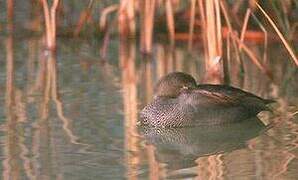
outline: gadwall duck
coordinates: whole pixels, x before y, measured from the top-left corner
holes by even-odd
[[[140,124],[148,126],[161,127],[182,127],[189,126],[212,125],[237,122],[256,116],[260,112],[270,110],[266,105],[275,101],[264,99],[253,94],[231,86],[225,85],[221,85],[203,84],[197,85],[196,80],[191,75],[180,72],[173,72],[161,78],[155,87],[154,92],[154,100],[146,106],[140,113],[141,121],[140,119]]]

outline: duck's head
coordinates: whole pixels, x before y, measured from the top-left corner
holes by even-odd
[[[179,72],[172,72],[165,76],[160,79],[156,85],[154,91],[154,96],[155,98],[160,97],[164,97],[173,98],[177,97],[180,93],[182,89],[185,89],[194,88],[197,86],[196,81],[191,75],[185,73]]]

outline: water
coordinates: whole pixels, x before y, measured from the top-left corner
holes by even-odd
[[[268,63],[273,73],[274,81],[271,80],[246,58],[244,62],[244,73],[235,67],[231,68],[231,84],[266,98],[274,98],[278,102],[273,105],[274,113],[261,113],[259,118],[239,124],[219,127],[181,129],[139,132],[136,126],[139,110],[152,99],[153,85],[162,75],[172,71],[183,71],[192,74],[201,82],[204,78],[204,69],[203,56],[197,52],[190,55],[182,44],[174,49],[162,44],[154,44],[154,52],[152,57],[144,58],[138,52],[139,47],[134,44],[121,44],[116,40],[111,41],[105,61],[100,58],[99,51],[100,44],[95,40],[77,40],[59,39],[57,56],[47,56],[42,49],[42,39],[37,37],[18,39],[7,37],[1,37],[0,50],[0,150],[2,179],[135,179],[193,178],[206,179],[297,179],[298,173],[297,149],[298,141],[298,105],[298,71],[290,61],[284,49],[277,44],[270,44],[268,51]],[[259,44],[250,46],[262,56],[262,49]],[[273,127],[265,129],[266,124]]]

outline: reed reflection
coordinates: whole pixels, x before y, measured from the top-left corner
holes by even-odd
[[[137,126],[137,77],[135,64],[136,60],[135,61],[136,55],[136,47],[134,41],[120,41],[119,56],[119,61],[121,69],[122,75],[121,73],[123,92],[124,114],[125,122],[124,126],[125,130],[125,142],[124,140],[125,148],[125,155],[126,171],[126,176],[129,179],[137,179],[137,171],[139,167],[140,161],[138,143],[139,139],[137,133],[136,124]]]
[[[223,174],[222,169],[217,166],[222,166],[223,162],[221,162],[219,154],[223,154],[225,152],[229,152],[246,147],[246,142],[251,139],[257,136],[265,127],[258,118],[252,118],[239,123],[217,126],[208,126],[189,128],[167,129],[143,128],[141,131],[148,143],[154,145],[156,149],[155,155],[159,162],[160,163],[166,163],[167,177],[172,178],[176,178],[196,176],[202,179],[207,179],[211,177],[217,178]],[[196,172],[196,166],[198,167]]]
[[[145,87],[146,91],[140,96],[145,96],[144,102],[143,106],[151,101],[153,96],[153,79],[154,71],[153,73],[154,68],[151,61],[150,57],[146,56],[143,60],[141,65],[141,76],[140,74],[141,80],[141,87]],[[150,144],[146,144],[145,146],[146,154],[148,159],[149,173],[149,179],[156,180],[164,176],[162,175],[163,171],[162,168],[159,163],[156,159],[154,154],[156,150],[154,146]]]
[[[13,38],[10,34],[6,41],[6,92],[5,96],[6,122],[5,126],[6,130],[6,139],[4,148],[5,160],[2,162],[3,166],[3,179],[10,179],[10,177],[14,178],[14,179],[18,178],[20,173],[19,158],[18,154],[19,152],[18,144],[19,140],[17,128],[18,123],[17,121],[17,117],[14,111],[16,105],[15,101],[14,72],[14,56],[13,51],[14,49]]]
[[[51,119],[49,116],[49,112],[51,108],[51,102],[54,102],[55,107],[57,115],[62,122],[62,128],[72,144],[85,145],[85,144],[78,142],[78,138],[73,132],[71,128],[71,120],[64,115],[63,104],[59,97],[58,79],[56,59],[56,54],[49,52],[47,53],[43,53],[41,59],[39,59],[40,63],[39,66],[38,77],[36,80],[35,88],[40,89],[42,93],[42,98],[40,102],[39,109],[39,120],[35,123],[36,128],[33,139],[33,151],[35,155],[35,162],[34,166],[37,172],[38,170],[37,176],[38,178],[47,179],[51,179],[52,177],[59,178],[63,178],[63,174],[60,170],[59,163],[59,156],[55,147],[55,140],[53,136],[53,131],[51,127]]]
[[[29,150],[25,143],[26,138],[25,140],[24,136],[25,132],[25,127],[24,125],[27,121],[26,103],[24,101],[24,95],[23,91],[15,86],[15,74],[14,51],[14,40],[11,34],[6,41],[6,85],[5,106],[6,116],[7,120],[4,129],[6,137],[6,141],[4,144],[4,155],[5,159],[2,164],[3,164],[3,179],[19,179],[24,172],[29,179],[34,179],[34,174],[31,167],[31,162],[27,155]]]
[[[26,156],[28,152],[28,148],[25,143],[24,132],[25,131],[24,124],[27,120],[26,108],[26,104],[23,99],[24,94],[22,90],[18,89],[15,85],[15,73],[14,50],[14,39],[11,33],[6,40],[6,79],[5,108],[6,122],[4,126],[4,131],[6,136],[6,140],[4,144],[4,155],[5,159],[2,164],[3,164],[3,179],[18,179],[25,172],[30,179],[34,179],[34,175],[30,166],[30,159]]]
[[[39,119],[36,123],[37,128],[34,134],[34,151],[36,156],[35,167],[38,173],[37,177],[45,179],[49,179],[53,176],[57,178],[59,174],[60,174],[58,170],[54,168],[54,164],[57,159],[52,158],[58,155],[53,156],[54,150],[54,146],[53,142],[51,124],[49,116],[49,112],[51,105],[50,101],[52,97],[52,93],[57,93],[52,90],[56,90],[52,87],[55,86],[54,83],[57,83],[53,76],[55,77],[56,61],[55,56],[52,54],[47,55],[42,53],[42,58],[38,60],[40,60],[40,66],[41,70],[39,71],[42,78],[39,82],[40,82],[39,86],[40,86],[42,93],[42,97],[39,108]]]
[[[16,88],[15,81],[14,44],[13,36],[9,36],[6,41],[6,82],[5,105],[5,109],[7,121],[4,127],[5,135],[7,139],[4,145],[4,149],[3,174],[2,172],[3,179],[18,179],[26,177],[29,179],[42,179],[63,178],[63,174],[60,169],[59,164],[59,159],[60,155],[55,146],[55,139],[53,133],[50,112],[53,102],[57,115],[62,122],[62,128],[68,137],[71,143],[74,144],[86,146],[85,144],[78,142],[78,138],[73,132],[71,128],[71,120],[64,115],[63,104],[59,96],[58,80],[56,59],[56,55],[51,53],[47,54],[39,50],[43,50],[37,45],[41,44],[38,38],[29,42],[29,59],[27,65],[28,74],[26,88],[22,89]],[[27,116],[33,117],[29,112],[29,106],[31,107],[36,105],[37,113],[37,120],[32,122]],[[40,58],[36,58],[38,54],[42,54]],[[34,64],[37,60],[37,65]]]

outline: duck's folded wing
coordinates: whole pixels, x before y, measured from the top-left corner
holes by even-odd
[[[190,104],[193,106],[197,106],[204,107],[213,106],[226,107],[241,106],[246,108],[249,110],[257,111],[266,110],[266,105],[265,101],[261,98],[252,94],[244,92],[245,91],[239,91],[232,93],[228,91],[214,91],[216,90],[211,91],[206,89],[198,89],[200,88],[193,90],[187,94],[183,95],[182,96],[182,100],[185,100],[185,103]]]
[[[226,106],[233,106],[241,103],[240,99],[237,97],[229,96],[229,95],[218,92],[211,92],[207,90],[197,89],[196,88],[190,95],[189,93],[189,98],[188,102],[190,102],[193,104],[197,104],[203,106],[211,106],[215,105]]]

